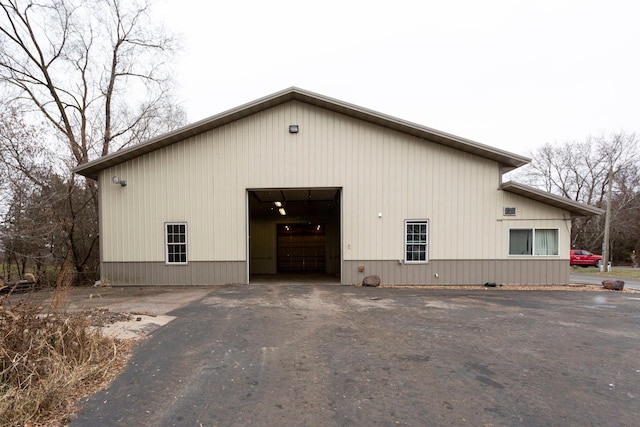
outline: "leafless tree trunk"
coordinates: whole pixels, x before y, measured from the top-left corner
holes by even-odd
[[[0,181],[3,185],[0,189],[0,212],[1,216],[0,227],[0,243],[4,250],[5,264],[13,264],[16,268],[6,268],[4,274],[10,280],[12,272],[23,275],[28,265],[32,264],[37,270],[42,268],[46,261],[52,262],[51,245],[47,245],[52,237],[61,231],[60,222],[53,219],[60,216],[56,209],[66,193],[51,185],[52,168],[53,158],[48,150],[33,142],[46,133],[42,127],[26,125],[14,111],[5,112],[0,117]]]
[[[134,0],[0,0],[0,83],[7,98],[3,100],[20,109],[23,116],[34,120],[43,119],[56,131],[56,136],[67,148],[66,167],[72,167],[184,124],[184,113],[173,101],[173,84],[168,63],[174,51],[176,41],[151,21],[149,2]],[[85,270],[86,262],[97,249],[97,237],[89,244],[78,241],[77,225],[85,215],[97,224],[97,203],[95,183],[89,181],[79,185],[67,171],[66,186],[69,218],[64,223],[69,246],[77,271]],[[90,196],[91,207],[74,192]],[[52,165],[51,171],[64,175],[63,167]],[[36,145],[44,146],[48,141],[34,141]]]

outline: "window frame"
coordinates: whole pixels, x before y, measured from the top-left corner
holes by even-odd
[[[508,242],[507,246],[508,256],[513,257],[560,257],[560,233],[558,227],[517,227],[515,228],[509,228],[508,233]],[[556,232],[557,242],[557,254],[548,254],[544,255],[536,254],[536,230],[553,230]],[[512,236],[511,232],[515,230],[530,231],[532,236],[531,249],[531,253],[527,254],[511,254],[511,240]]]
[[[406,219],[404,222],[404,239],[403,237],[404,243],[403,251],[404,255],[404,262],[408,264],[425,264],[429,262],[429,219]],[[424,243],[420,242],[409,242],[407,238],[409,225],[423,225],[423,223],[426,227],[425,235],[426,234]],[[424,246],[425,260],[410,260],[408,256],[409,253],[408,248],[409,245],[416,246]],[[412,250],[411,254],[412,253],[417,253]],[[419,255],[420,251],[417,252]]]
[[[178,221],[176,222],[164,222],[165,248],[165,265],[188,265],[188,226],[187,222],[182,222]],[[184,226],[184,242],[173,242],[169,243],[169,233],[168,226],[177,226]],[[169,250],[170,245],[176,245],[184,246],[184,261],[170,261],[169,259],[170,255]],[[175,253],[172,255],[180,255],[180,253]]]

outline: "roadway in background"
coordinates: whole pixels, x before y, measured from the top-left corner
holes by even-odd
[[[583,268],[579,267],[577,268],[572,268],[569,277],[572,284],[583,284],[600,285],[603,280],[611,279],[614,280],[623,280],[625,283],[625,288],[640,290],[640,279],[635,279],[623,278],[612,276],[604,276],[580,273],[581,270],[594,269],[591,267]],[[613,270],[630,270],[630,267],[612,267]]]

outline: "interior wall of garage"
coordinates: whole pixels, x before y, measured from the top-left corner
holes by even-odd
[[[317,223],[326,224],[326,273],[340,275],[340,229],[339,218],[328,215],[317,215],[312,217],[301,219],[285,219],[274,217],[250,218],[250,236],[249,240],[250,250],[250,275],[277,274],[277,224]]]

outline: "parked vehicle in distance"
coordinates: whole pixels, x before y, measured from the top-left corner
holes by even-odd
[[[585,250],[570,250],[570,266],[580,266],[584,267],[593,266],[599,269],[602,264],[602,255],[597,255]]]

